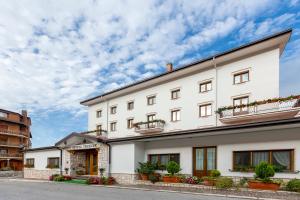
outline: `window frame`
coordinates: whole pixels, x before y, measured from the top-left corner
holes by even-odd
[[[163,156],[169,155],[168,156],[168,161],[169,159],[168,163],[169,162],[173,160],[170,160],[170,158],[173,154],[174,157],[175,155],[178,156],[178,163],[180,166],[180,153],[164,153],[160,154],[148,154],[147,157],[148,162],[151,162],[152,164],[151,157],[154,156],[158,156],[157,162],[158,162],[160,163],[162,155]]]
[[[127,129],[132,129],[133,128],[134,120],[133,122],[134,118],[128,118],[127,121]],[[131,120],[131,124],[130,122]]]
[[[128,101],[127,104],[127,110],[133,110],[134,108],[134,101]],[[132,109],[130,106],[132,103]]]
[[[29,166],[29,164],[31,168],[34,168],[35,166],[35,159],[33,158],[26,158],[25,162],[26,163],[24,164]],[[33,161],[31,162],[28,161]]]
[[[111,132],[115,132],[117,129],[117,122],[110,122],[110,130]],[[114,130],[113,128],[114,126]]]
[[[250,81],[250,72],[251,71],[247,70],[245,71],[244,71],[233,74],[233,84],[236,85],[248,82]],[[243,80],[243,76],[244,74],[248,74],[248,80],[246,81]],[[237,83],[235,78],[237,78],[235,77],[239,76],[240,82]]]
[[[275,172],[278,173],[283,173],[290,172],[294,172],[295,168],[295,159],[294,155],[295,155],[294,151],[296,150],[292,149],[270,149],[272,150],[266,149],[268,150],[253,150],[233,151],[232,153],[233,157],[232,162],[232,167],[233,171],[240,171],[236,169],[235,163],[236,153],[243,153],[247,152],[250,153],[250,159],[249,163],[250,163],[249,167],[254,167],[253,162],[253,153],[258,152],[268,152],[268,163],[272,165],[274,165],[273,162],[273,153],[276,152],[283,152],[288,151],[290,154],[290,161],[289,159],[290,164],[289,169],[281,172]]]
[[[148,96],[147,99],[147,105],[150,106],[156,104],[156,95],[150,95],[152,96]],[[152,103],[150,103],[150,99],[154,99],[152,101]]]
[[[53,168],[57,169],[60,168],[60,157],[48,157],[47,160],[47,168],[52,168],[55,169]],[[50,160],[54,160],[55,159],[56,160],[57,158],[58,162],[57,161],[58,165],[56,166],[55,164],[52,166],[51,167]]]
[[[203,104],[199,104],[199,117],[208,117],[212,116],[212,103],[207,103]],[[201,107],[205,107],[205,115],[202,116],[202,114],[201,109],[202,111]],[[210,110],[210,115],[207,114],[208,110],[207,108],[209,105],[211,109]]]
[[[176,122],[181,121],[181,109],[175,109],[171,110],[171,122]],[[176,112],[176,119],[173,118],[173,113]],[[179,114],[179,120],[178,117],[178,112]]]
[[[111,106],[110,109],[110,114],[113,115],[117,113],[117,106]]]
[[[180,94],[181,90],[182,89],[179,88],[171,90],[171,100],[175,100],[180,98]],[[174,93],[175,95],[176,96],[173,95]]]
[[[242,103],[243,99],[247,99],[247,104],[249,104],[249,96],[240,96],[242,97],[237,97],[233,98],[233,107],[241,105],[245,105],[243,104]],[[236,115],[246,114],[250,111],[249,110],[248,106],[244,107],[236,108],[233,109],[233,114]],[[239,105],[235,105],[235,101],[238,100],[240,101],[240,104]],[[247,110],[243,110],[243,108],[247,108]],[[236,109],[239,109],[239,111],[236,111]]]
[[[97,110],[96,113],[96,118],[101,118],[102,116],[102,108],[101,110]]]
[[[199,91],[200,93],[204,93],[207,92],[212,91],[212,82],[210,79],[209,81],[201,82],[199,85]],[[203,87],[200,87],[204,85],[205,86],[205,90],[203,92],[201,88]],[[210,84],[211,85],[209,91],[207,85]]]

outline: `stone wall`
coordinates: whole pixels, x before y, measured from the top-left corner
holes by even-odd
[[[23,176],[23,172],[21,171],[0,171],[0,177],[13,177],[17,178],[15,177],[22,178]]]
[[[103,168],[105,169],[104,176],[108,176],[109,168],[109,150],[108,145],[104,144],[100,144],[99,150],[98,153],[98,169]]]
[[[122,184],[135,184],[136,180],[140,179],[139,178],[139,175],[137,174],[133,174],[117,173],[112,173],[111,176],[115,178],[117,182],[117,183]]]
[[[77,175],[76,172],[78,170],[83,170],[85,174],[86,157],[86,152],[84,151],[75,151],[71,153],[70,154],[70,174],[71,176],[75,176]]]
[[[24,178],[33,179],[43,179],[48,180],[50,175],[56,174],[60,174],[60,169],[55,169],[39,170],[34,169],[26,168],[24,170]]]

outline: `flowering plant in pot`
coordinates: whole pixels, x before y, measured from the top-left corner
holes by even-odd
[[[167,173],[164,177],[163,175],[163,180],[164,182],[175,183],[179,183],[180,181],[180,177],[175,174],[178,174],[181,170],[180,165],[174,161],[170,161],[166,166],[166,167],[168,174]]]
[[[216,182],[217,178],[219,178],[221,175],[220,171],[216,170],[211,170],[210,173],[210,175],[206,177],[203,177],[203,184],[207,186],[214,186]]]
[[[146,163],[139,162],[139,168],[137,170],[138,174],[139,173],[142,180],[148,180],[149,178],[149,174],[152,174],[154,172],[155,168],[155,166],[150,162],[144,162]]]
[[[273,190],[277,191],[279,189],[281,182],[279,181],[271,180],[270,177],[272,177],[275,175],[275,171],[272,165],[269,164],[265,162],[261,162],[260,164],[256,166],[255,171],[254,180],[249,180],[248,183],[249,188],[254,189]]]

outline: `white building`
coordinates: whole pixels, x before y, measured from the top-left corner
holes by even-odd
[[[299,96],[283,99],[273,99],[279,97],[279,60],[292,31],[288,30],[216,55],[175,69],[171,65],[167,65],[167,72],[151,78],[137,82],[81,102],[82,105],[88,106],[88,129],[92,132],[80,133],[72,133],[54,145],[62,151],[60,170],[64,173],[66,167],[72,176],[82,170],[84,174],[97,175],[100,168],[105,168],[107,173],[117,178],[118,182],[133,182],[137,177],[136,170],[138,163],[146,161],[166,163],[170,160],[178,161],[182,169],[181,173],[199,176],[207,175],[210,170],[218,168],[223,176],[253,177],[250,169],[261,161],[266,161],[278,167],[280,172],[275,175],[280,178],[300,178],[300,134],[300,119],[297,115],[300,109]],[[37,165],[30,169],[25,169],[25,177],[35,178],[41,172]],[[25,157],[40,160],[44,155],[39,155],[40,150],[30,150]]]

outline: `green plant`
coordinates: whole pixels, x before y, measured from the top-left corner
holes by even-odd
[[[244,177],[242,178],[241,178],[238,184],[239,187],[244,187],[247,182],[248,182],[248,178]]]
[[[233,187],[233,182],[232,178],[224,177],[221,177],[217,178],[215,185],[217,188],[222,189],[227,189]]]
[[[103,174],[104,176],[105,168],[99,168],[100,175],[102,178]]]
[[[261,162],[260,164],[256,166],[255,171],[255,179],[259,180],[263,182],[271,182],[270,176],[271,177],[273,177],[275,174],[275,172],[272,165],[271,165],[266,162]]]
[[[285,166],[277,165],[273,165],[273,168],[275,172],[282,172],[287,169],[286,168]]]
[[[162,164],[158,161],[159,162],[156,162],[154,166],[155,166],[155,170],[162,170],[160,171],[166,170],[166,165]]]
[[[149,177],[149,179],[153,184],[159,181],[159,175],[155,174],[150,174]]]
[[[290,191],[299,192],[300,192],[300,179],[293,179],[289,181],[288,182],[286,186],[286,190]]]
[[[53,180],[59,182],[65,181],[65,177],[61,175],[57,176],[55,176]]]
[[[180,165],[176,162],[174,161],[169,161],[166,167],[168,173],[172,176],[173,176],[179,172],[181,171]]]
[[[154,172],[155,168],[155,166],[150,162],[144,162],[146,163],[139,162],[139,168],[137,170],[138,173],[143,174],[152,174]]]
[[[216,177],[214,178],[219,177],[221,176],[221,174],[219,170],[211,170],[210,175],[212,177]]]

